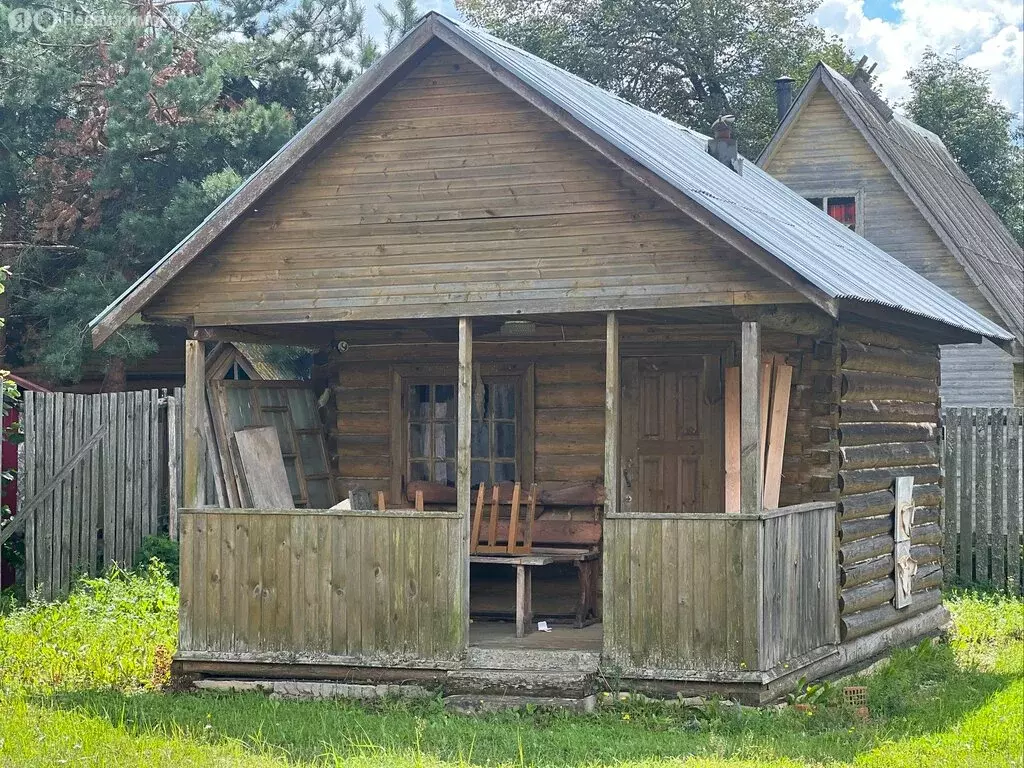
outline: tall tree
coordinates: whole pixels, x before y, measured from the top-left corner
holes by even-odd
[[[10,293],[8,365],[36,362],[55,380],[76,380],[89,353],[87,322],[185,234],[345,86],[375,53],[363,50],[363,15],[355,0],[243,0],[215,5],[174,0],[77,0],[72,6],[32,0],[24,7],[34,24],[0,24],[0,243],[15,272]],[[124,365],[152,353],[153,345],[142,326],[123,330],[101,349],[112,388],[122,384]],[[0,4],[0,18],[7,19],[9,9]]]
[[[384,24],[386,45],[390,48],[407,32],[414,27],[419,19],[420,15],[416,0],[394,0],[393,9],[382,3],[378,3],[376,7]]]
[[[951,56],[939,54],[929,48],[918,65],[907,73],[912,95],[904,106],[909,117],[941,138],[957,162],[995,211],[1019,243],[1024,244],[1024,130],[1013,112],[993,96],[987,73],[969,66]]]
[[[849,54],[839,39],[829,36],[807,20],[819,0],[616,0],[456,0],[461,11],[475,23],[643,107],[707,134],[717,116],[729,113],[737,115],[736,132],[746,155],[755,156],[770,138],[776,124],[774,80],[782,74],[805,80],[819,58],[842,70],[853,69]]]

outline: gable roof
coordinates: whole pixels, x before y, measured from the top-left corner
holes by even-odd
[[[417,53],[435,38],[455,49],[634,177],[835,317],[838,299],[880,305],[914,314],[971,333],[1007,342],[1013,338],[1009,333],[812,206],[752,163],[743,163],[741,175],[726,167],[706,152],[707,137],[640,108],[492,35],[431,11],[392,49],[303,129],[197,227],[91,323],[94,345],[99,345],[243,215],[296,164],[342,125],[346,117],[376,92],[387,90]]]
[[[766,166],[805,106],[820,86],[827,90],[853,125],[858,130],[991,306],[1020,342],[1024,342],[1024,252],[955,160],[939,137],[908,119],[887,109],[865,83],[863,90],[840,73],[820,62],[757,162]]]

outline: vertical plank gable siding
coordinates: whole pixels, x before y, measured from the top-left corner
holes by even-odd
[[[181,548],[182,589],[180,612],[179,657],[196,659],[229,656],[234,660],[315,661],[393,666],[411,662],[443,665],[462,656],[465,645],[463,597],[466,588],[459,553],[463,543],[461,519],[456,514],[440,512],[375,514],[337,511],[256,511],[203,509],[182,511]]]
[[[804,109],[765,169],[805,198],[826,195],[857,195],[859,234],[995,322],[1001,320],[856,128],[852,125],[828,91],[820,88]],[[943,347],[941,390],[944,405],[1013,405],[1012,358],[993,344]]]
[[[605,562],[615,588],[604,599],[612,603],[605,615],[605,655],[628,675],[648,676],[653,669],[672,677],[672,672],[750,672],[770,670],[787,661],[837,641],[834,553],[834,504],[822,503],[800,512],[783,510],[776,516],[685,514],[617,515],[604,519]]]
[[[677,211],[625,178],[618,169],[465,59],[441,46],[203,257],[184,271],[148,309],[152,316],[193,317],[198,324],[215,324],[508,314],[530,312],[797,301],[801,298]]]

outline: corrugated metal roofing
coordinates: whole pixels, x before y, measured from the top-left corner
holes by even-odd
[[[1024,338],[1024,253],[983,197],[957,163],[939,137],[897,113],[887,122],[871,105],[870,100],[854,83],[826,65],[820,64],[823,75],[829,78],[841,107],[857,116],[863,130],[867,131],[887,160],[903,178],[899,180],[916,195],[961,264],[976,280],[978,287],[990,294],[996,310],[1011,326],[1019,338]]]
[[[706,153],[707,137],[630,103],[550,63],[474,27],[441,16],[442,22],[468,43],[668,183],[762,247],[832,298],[861,300],[899,309],[997,339],[1012,340],[1012,335],[830,217],[747,160],[739,175]]]
[[[572,115],[576,120],[784,263],[831,298],[863,301],[898,309],[1001,341],[1013,339],[1007,332],[820,211],[747,160],[739,175],[706,153],[707,137],[627,102],[554,65],[480,30],[432,12],[407,34],[403,42],[418,33],[423,24],[438,23],[489,59],[505,68],[530,88]],[[188,236],[89,324],[94,328],[149,280],[169,280],[175,272],[163,270],[169,259],[209,227],[225,228],[233,220],[236,198],[245,198],[243,191],[281,164],[290,147],[308,139],[308,133],[344,100],[344,94],[302,130]],[[367,78],[393,54],[387,55],[361,77]]]

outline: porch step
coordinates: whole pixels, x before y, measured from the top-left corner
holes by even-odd
[[[579,699],[592,695],[595,691],[595,675],[589,672],[533,671],[498,669],[461,669],[449,671],[445,684],[445,691],[450,694],[464,695],[516,696],[546,697]]]
[[[601,654],[593,651],[538,649],[491,648],[470,646],[463,669],[506,670],[542,672],[563,672],[592,673],[597,672]]]

